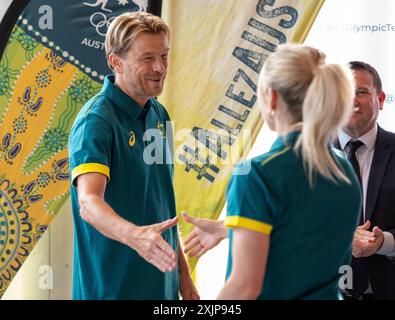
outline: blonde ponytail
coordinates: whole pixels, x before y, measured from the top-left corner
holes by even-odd
[[[336,161],[329,148],[336,136],[338,129],[344,125],[351,113],[354,95],[354,81],[351,70],[336,64],[325,64],[325,55],[317,49],[307,46],[292,44],[279,45],[275,54],[268,57],[262,69],[258,86],[258,99],[263,102],[266,89],[271,88],[277,91],[287,105],[286,114],[283,119],[289,124],[301,127],[301,133],[295,145],[295,149],[303,158],[310,185],[313,186],[315,172],[332,181],[340,180],[351,183]]]
[[[333,64],[321,65],[316,68],[314,77],[306,93],[302,109],[303,111],[303,129],[295,147],[300,149],[303,158],[305,163],[309,180],[311,185],[313,184],[314,171],[331,180],[336,181],[336,178],[342,181],[350,182],[344,172],[340,169],[328,147],[332,141],[337,137],[338,128],[343,126],[351,113],[354,94],[354,83],[351,71],[339,65]]]

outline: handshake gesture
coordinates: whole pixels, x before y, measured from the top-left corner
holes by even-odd
[[[164,231],[174,227],[178,222],[178,218],[176,217],[156,224],[139,227],[135,226],[135,229],[131,231],[131,236],[127,243],[132,248],[137,251],[140,256],[163,272],[172,272],[177,264],[176,254],[169,244],[165,241],[161,235]],[[181,214],[187,222],[196,226],[184,241],[184,253],[192,257],[200,257],[208,251],[218,245],[221,241],[227,237],[227,230],[222,221],[200,218],[196,218],[189,216],[185,211]]]

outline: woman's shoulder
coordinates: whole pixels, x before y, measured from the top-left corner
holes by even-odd
[[[265,172],[272,173],[277,169],[283,170],[284,166],[290,165],[294,158],[292,147],[284,147],[282,148],[278,148],[254,157],[250,159],[245,160],[237,164],[235,168],[234,173],[245,175],[254,174],[258,173],[260,175],[264,174]]]
[[[348,169],[353,170],[351,165],[346,156],[342,151],[334,147],[332,147],[331,150],[332,153],[335,158],[336,161],[344,168]]]
[[[270,151],[255,157],[251,159],[252,166],[258,168],[269,167],[271,168],[281,166],[283,162],[287,163],[293,160],[294,154],[292,146],[282,146],[284,147],[274,149]]]

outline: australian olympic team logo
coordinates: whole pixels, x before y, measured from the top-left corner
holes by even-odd
[[[109,0],[97,0],[93,3],[87,2],[82,2],[86,6],[98,8],[101,10],[96,12],[91,15],[90,20],[91,25],[96,29],[97,34],[104,37],[106,34],[109,27],[111,23],[115,17],[108,18],[106,14],[101,11],[111,13],[114,11],[107,7]],[[145,0],[117,0],[119,6],[123,6],[124,7],[129,4],[133,3],[139,7],[139,11],[146,11]]]
[[[157,125],[157,129],[159,132],[162,138],[164,138],[166,134],[165,132],[165,128],[162,122],[158,122]]]
[[[103,13],[101,12],[97,12],[92,15],[91,14],[90,21],[91,25],[96,28],[96,32],[101,36],[105,36],[109,27],[111,23],[115,18],[115,17],[108,19],[107,20],[107,16]]]

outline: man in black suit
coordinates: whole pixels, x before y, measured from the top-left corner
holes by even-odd
[[[348,291],[349,298],[356,299],[395,299],[395,199],[395,134],[384,130],[377,125],[377,119],[379,112],[383,107],[385,98],[380,77],[377,71],[371,65],[354,60],[350,65],[356,81],[356,95],[354,103],[354,111],[345,128],[339,132],[339,146],[347,155],[360,179],[363,195],[363,205],[360,224],[354,234],[352,267],[353,271],[353,289]]]

